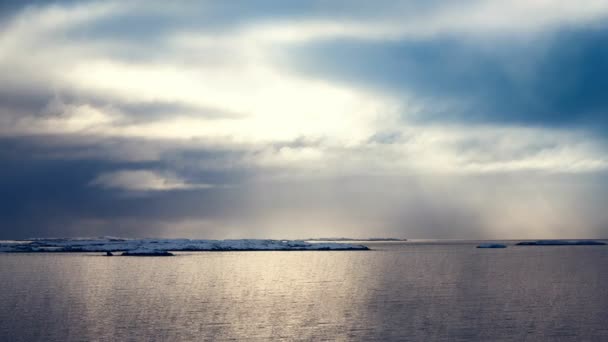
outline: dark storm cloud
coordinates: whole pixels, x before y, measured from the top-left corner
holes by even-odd
[[[154,222],[192,218],[205,219],[227,216],[239,202],[237,188],[224,187],[196,190],[181,190],[145,193],[130,192],[122,189],[104,189],[92,185],[91,181],[101,173],[130,170],[170,170],[179,172],[188,182],[205,182],[211,184],[237,184],[243,175],[236,172],[191,170],[188,166],[176,167],[176,158],[154,161],[123,161],[97,158],[93,155],[77,158],[56,158],[62,154],[70,156],[79,155],[74,151],[82,148],[82,144],[69,145],[49,143],[54,138],[0,138],[0,188],[2,195],[0,199],[0,238],[25,238],[33,236],[77,236],[85,234],[96,234],[96,229],[107,233],[128,236],[154,236],[162,233]],[[216,152],[209,155],[197,154],[198,160],[212,157]],[[49,156],[49,152],[56,156]]]
[[[608,28],[575,28],[533,37],[499,37],[478,39],[446,35],[427,40],[385,42],[381,41],[335,40],[302,46],[292,52],[300,71],[344,82],[359,84],[364,87],[373,86],[395,94],[404,92],[425,100],[429,104],[416,119],[438,121],[529,124],[543,126],[560,126],[577,125],[590,126],[608,134],[608,95]]]
[[[5,237],[14,236],[24,238],[32,234],[48,233],[47,229],[54,225],[48,223],[59,222],[67,222],[88,213],[104,211],[111,203],[103,194],[85,185],[100,171],[109,169],[116,164],[93,160],[57,160],[32,157],[33,153],[27,146],[29,142],[23,144],[19,141],[3,139],[1,143],[2,149],[2,168],[0,168],[0,186],[3,195],[1,201],[1,234]]]

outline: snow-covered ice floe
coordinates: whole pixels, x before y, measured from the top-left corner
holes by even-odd
[[[272,240],[250,239],[226,240],[201,240],[179,239],[133,239],[105,238],[65,238],[31,239],[17,243],[0,243],[0,251],[5,252],[124,252],[128,255],[159,253],[174,251],[283,251],[306,250],[368,250],[369,248],[363,245],[340,243],[311,243],[299,240]]]
[[[485,243],[477,246],[477,248],[506,248],[507,246],[503,244],[491,243]]]
[[[589,240],[538,240],[536,241],[526,241],[517,243],[516,245],[523,246],[552,246],[573,245],[577,246],[580,245],[606,245],[606,243],[601,241]]]

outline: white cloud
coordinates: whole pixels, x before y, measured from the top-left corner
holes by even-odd
[[[162,191],[177,190],[200,189],[210,188],[214,186],[207,184],[196,184],[188,183],[174,175],[168,174],[164,174],[147,170],[126,170],[104,173],[96,177],[90,184],[96,186],[107,188],[119,189],[133,191]]]

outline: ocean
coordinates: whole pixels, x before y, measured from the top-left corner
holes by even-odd
[[[233,340],[356,341],[608,341],[608,246],[514,246],[510,241],[507,249],[476,249],[477,241],[421,241],[415,242],[370,242],[371,251],[202,252],[176,253],[176,257],[105,257],[98,253],[0,254],[0,341],[229,341]]]

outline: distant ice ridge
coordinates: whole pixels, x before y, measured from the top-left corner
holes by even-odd
[[[571,245],[606,245],[606,243],[604,242],[592,240],[538,240],[536,241],[526,241],[517,243],[516,245],[523,246],[550,246]]]
[[[6,252],[132,252],[132,253],[148,251],[152,253],[174,251],[259,251],[263,250],[272,251],[311,250],[368,250],[368,247],[361,245],[341,243],[310,243],[299,240],[272,240],[250,239],[226,240],[201,240],[179,239],[124,239],[112,237],[104,237],[102,238],[55,238],[31,239],[27,241],[19,241],[19,243],[0,243],[0,251]]]

